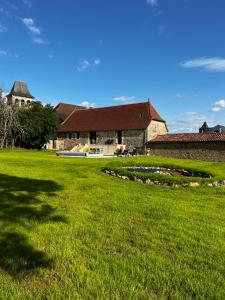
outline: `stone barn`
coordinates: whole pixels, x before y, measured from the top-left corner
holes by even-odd
[[[147,102],[97,108],[92,108],[86,109],[75,106],[73,110],[61,124],[58,130],[56,148],[63,150],[69,150],[78,145],[88,145],[89,148],[101,148],[104,154],[112,154],[120,147],[132,150],[135,148],[145,148],[146,142],[159,135],[164,135],[168,133],[166,122],[158,113],[150,101],[145,101]]]

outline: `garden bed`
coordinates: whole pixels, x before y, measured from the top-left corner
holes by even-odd
[[[145,184],[154,185],[171,186],[176,187],[180,186],[187,187],[191,187],[208,186],[212,187],[225,186],[225,176],[223,177],[205,170],[200,169],[185,168],[181,165],[169,165],[171,166],[160,164],[162,165],[155,165],[151,163],[151,165],[146,165],[146,162],[142,161],[144,162],[137,165],[134,165],[126,163],[110,163],[102,170],[106,173],[112,176],[117,177],[124,180],[129,180]]]

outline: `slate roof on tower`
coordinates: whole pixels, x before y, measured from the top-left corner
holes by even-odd
[[[33,97],[29,91],[29,90],[26,83],[21,81],[15,81],[11,90],[9,94],[10,95],[22,97],[35,99],[34,98],[36,97]]]
[[[58,131],[61,132],[73,132],[96,131],[126,130],[131,129],[146,129],[151,121],[152,120],[160,121],[165,123],[165,121],[159,114],[151,103],[148,101],[146,102],[138,103],[106,107],[98,108],[93,108],[82,110],[74,110],[72,114],[62,123]]]

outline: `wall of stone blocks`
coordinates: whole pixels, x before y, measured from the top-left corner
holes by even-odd
[[[158,135],[163,135],[168,133],[167,126],[166,128],[166,123],[153,120],[152,120],[150,124],[147,129],[147,141],[148,141],[154,138]]]
[[[134,148],[139,147],[143,147],[145,143],[146,135],[145,130],[125,130],[124,132],[123,130],[122,141],[124,145],[125,145],[131,150]]]
[[[152,144],[148,147],[151,155],[155,155],[169,157],[179,158],[186,159],[201,160],[219,162],[225,162],[225,142],[194,142],[192,143],[156,143]]]
[[[85,132],[80,132],[80,136],[79,139],[75,138],[69,138],[69,134],[66,134],[63,138],[63,135],[60,135],[60,136],[57,141],[59,142],[57,143],[56,144],[56,149],[59,150],[70,150],[74,147],[80,144],[83,145],[88,144],[89,142],[89,133]]]
[[[80,133],[80,137],[79,139],[73,138],[70,139],[68,133],[64,134],[59,134],[57,146],[58,151],[59,150],[70,150],[75,146],[81,144],[81,145],[90,144],[90,133],[88,132],[82,132]],[[126,131],[122,131],[122,144],[127,146],[131,150],[136,147],[143,147],[145,142],[145,130],[124,130]],[[96,144],[99,145],[104,145],[108,144],[109,140],[114,145],[118,144],[117,133],[117,131],[102,131],[96,133]]]
[[[117,144],[117,132],[115,131],[101,131],[96,133],[96,143],[99,144],[103,145],[109,142],[110,141],[112,141],[113,144]]]

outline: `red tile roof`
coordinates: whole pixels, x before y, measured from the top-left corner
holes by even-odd
[[[71,104],[62,103],[60,102],[54,109],[60,120],[63,121],[76,109],[86,109],[85,107]]]
[[[218,142],[222,141],[225,142],[225,133],[184,133],[180,134],[175,134],[159,135],[155,138],[154,139],[149,141],[148,144],[157,143],[178,143],[183,142],[181,143],[202,142]]]
[[[160,116],[151,103],[149,101],[147,102],[139,103],[106,107],[92,109],[80,110],[75,110],[61,125],[58,132],[68,132],[101,131],[116,130],[139,129],[145,129],[149,124],[151,120],[155,120],[165,122]]]

